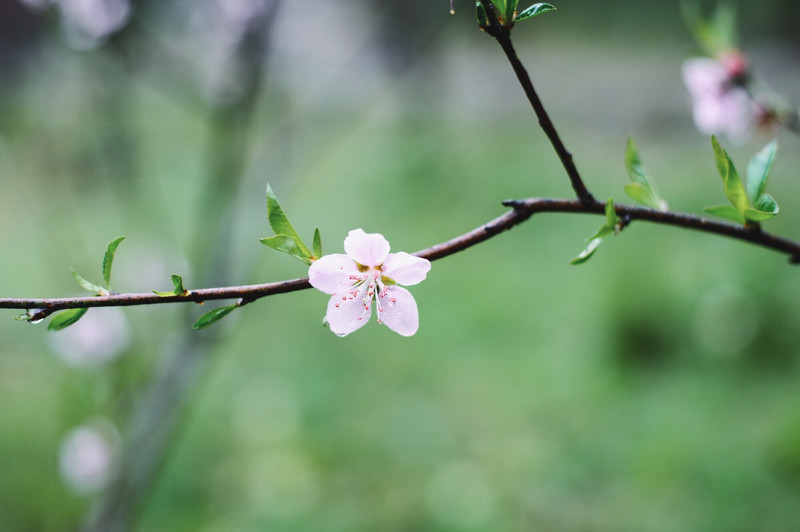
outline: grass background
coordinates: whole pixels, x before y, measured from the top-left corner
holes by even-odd
[[[800,416],[797,320],[799,275],[780,255],[721,238],[638,222],[605,243],[586,266],[568,265],[602,221],[599,217],[544,214],[479,246],[435,263],[427,280],[412,290],[421,310],[421,331],[408,340],[374,324],[342,340],[320,325],[327,296],[311,291],[262,299],[225,319],[180,421],[179,430],[137,517],[136,530],[795,530],[800,528]],[[191,236],[201,226],[211,244],[222,226],[232,227],[225,256],[231,284],[257,283],[306,275],[302,264],[258,244],[267,235],[264,190],[269,181],[298,230],[309,238],[319,225],[326,252],[339,252],[348,229],[382,232],[397,250],[415,251],[465,232],[502,213],[505,198],[571,195],[569,184],[494,42],[474,29],[468,6],[454,16],[428,6],[411,31],[394,12],[340,1],[282,7],[240,177],[229,179],[235,209],[202,201],[208,187],[210,116],[227,103],[207,96],[207,48],[175,10],[152,15],[150,30],[186,63],[179,79],[152,53],[152,67],[128,71],[108,48],[79,52],[65,47],[52,20],[0,94],[3,123],[0,139],[0,271],[3,296],[60,296],[78,293],[67,267],[98,281],[104,245],[119,234],[128,235],[117,254],[113,287],[119,291],[166,290],[173,272],[194,288],[203,265]],[[649,172],[674,210],[693,212],[724,200],[708,141],[695,132],[679,74],[681,61],[694,50],[673,6],[604,9],[577,1],[515,29],[517,48],[591,191],[623,202],[625,136],[634,134]],[[66,431],[97,417],[110,418],[125,435],[146,383],[160,375],[181,338],[193,334],[200,344],[214,333],[187,331],[205,308],[125,308],[132,341],[119,358],[94,370],[71,367],[57,357],[51,343],[63,335],[3,318],[0,324],[0,530],[59,530],[74,528],[102,494],[76,494],[59,478],[58,448]],[[781,37],[781,2],[742,20],[755,68],[778,90],[800,101],[796,41]],[[799,139],[784,134],[769,189],[784,211],[767,226],[781,235],[797,236]],[[743,146],[728,146],[739,169],[768,139],[756,136]]]

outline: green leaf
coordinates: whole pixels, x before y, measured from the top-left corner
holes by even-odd
[[[285,235],[294,240],[301,255],[308,259],[313,256],[290,222],[279,204],[273,191],[269,185],[267,185],[267,208],[268,222],[276,235]]]
[[[522,11],[522,12],[517,15],[515,22],[518,22],[529,19],[544,13],[557,10],[554,6],[546,3],[537,3]]]
[[[607,225],[612,229],[615,230],[617,225],[619,224],[619,220],[615,211],[614,206],[613,198],[609,198],[605,206],[605,212],[607,221]]]
[[[779,210],[778,204],[772,196],[766,193],[764,193],[759,197],[754,206],[757,210],[774,214],[778,214]]]
[[[307,256],[298,246],[296,240],[285,234],[280,234],[272,237],[264,238],[260,239],[261,243],[276,250],[286,253],[308,264],[311,264],[310,252]]]
[[[598,229],[598,231],[586,240],[589,241],[596,239],[601,239],[605,237],[616,233],[615,227],[607,225],[604,225]]]
[[[722,205],[720,206],[715,206],[705,207],[704,211],[710,214],[720,217],[728,219],[741,224],[745,223],[744,215],[731,205]]]
[[[638,183],[629,183],[624,186],[624,190],[627,195],[639,203],[646,206],[656,209],[661,209],[661,205],[659,203],[654,197],[650,189]]]
[[[164,297],[180,295],[186,295],[190,292],[183,287],[183,281],[181,275],[174,274],[170,276],[174,287],[173,291],[152,291],[157,295]]]
[[[736,13],[735,9],[723,2],[718,3],[716,10],[707,20],[702,14],[699,5],[696,1],[685,1],[680,4],[684,20],[689,30],[693,33],[695,38],[708,55],[717,56],[736,47]]]
[[[102,269],[105,286],[110,288],[110,283],[111,269],[116,251],[120,244],[126,237],[121,235],[109,243],[103,259]]]
[[[583,264],[591,258],[595,252],[597,248],[602,242],[604,238],[593,238],[589,243],[587,247],[576,257],[570,261],[570,264],[575,265]]]
[[[88,310],[88,308],[77,308],[64,311],[54,316],[48,324],[48,330],[53,331],[61,330],[77,322]]]
[[[237,303],[231,305],[217,308],[205,313],[201,316],[198,319],[192,326],[193,329],[197,330],[205,328],[220,320],[238,307]]]
[[[641,162],[636,144],[632,136],[629,136],[627,140],[625,155],[625,167],[629,177],[632,182],[637,183],[649,188],[649,184]]]
[[[498,13],[498,15],[502,16],[506,13],[507,7],[507,0],[492,0],[492,3],[495,7]]]
[[[487,27],[489,24],[488,20],[488,16],[483,5],[480,0],[476,0],[476,16],[478,23],[480,27]]]
[[[74,269],[70,268],[73,276],[81,287],[88,291],[93,293],[97,295],[108,295],[108,291],[102,287],[89,282],[77,273]]]
[[[779,213],[779,208],[774,198],[768,194],[764,193],[759,198],[754,207],[746,210],[744,214],[746,219],[755,222],[761,222],[771,219]]]
[[[312,245],[314,253],[314,258],[318,259],[322,257],[322,247],[321,236],[319,230],[319,228],[315,228]]]
[[[748,166],[747,173],[747,192],[750,199],[754,202],[764,194],[766,188],[767,180],[770,171],[774,160],[777,148],[777,142],[773,140],[760,151],[751,160]]]
[[[624,189],[626,194],[638,202],[653,209],[664,211],[668,210],[667,204],[660,196],[648,179],[643,166],[635,143],[633,137],[629,136],[626,145],[624,164],[631,183],[625,185]]]
[[[728,154],[719,144],[715,136],[711,136],[711,140],[718,171],[723,180],[726,195],[734,207],[742,214],[750,207],[746,192],[735,168]]]

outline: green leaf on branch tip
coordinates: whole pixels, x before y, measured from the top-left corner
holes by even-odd
[[[120,236],[110,242],[104,255],[102,266],[103,277],[106,287],[110,287],[110,281],[112,265],[116,251],[120,244],[126,237],[124,236]]]
[[[524,10],[517,15],[514,22],[520,22],[551,11],[555,11],[557,9],[555,7],[549,4],[545,3],[537,3]]]
[[[705,207],[704,211],[709,214],[730,220],[744,225],[745,219],[743,213],[739,212],[736,208],[730,205],[722,205],[720,206],[713,206]]]
[[[617,225],[619,225],[619,219],[615,211],[614,205],[613,198],[609,198],[605,206],[605,212],[607,221],[607,225],[613,230],[616,230]]]
[[[54,316],[48,324],[48,330],[53,331],[61,330],[77,322],[88,310],[88,308],[77,308],[64,311]]]
[[[754,202],[760,198],[765,192],[768,177],[776,154],[777,146],[777,142],[773,140],[760,151],[751,159],[747,169],[747,193],[749,198]]]
[[[97,295],[109,295],[109,291],[102,287],[89,282],[77,273],[74,269],[70,268],[73,276],[81,287],[88,291],[93,293]]]
[[[764,193],[759,198],[754,207],[747,209],[744,214],[745,219],[754,222],[761,222],[771,219],[779,213],[779,208],[775,200],[768,194]]]
[[[662,199],[648,179],[643,166],[635,143],[632,137],[629,135],[626,146],[624,164],[631,183],[625,185],[624,189],[627,195],[638,202],[653,209],[664,211],[668,210],[667,203]]]
[[[476,0],[476,17],[480,28],[481,27],[486,27],[489,25],[488,18],[487,14],[483,5],[480,0]]]
[[[322,245],[321,236],[319,230],[319,228],[315,228],[312,245],[315,259],[318,259],[322,257]]]
[[[303,252],[294,239],[287,235],[281,234],[271,237],[260,239],[261,243],[271,248],[288,254],[308,264],[311,264],[311,255]]]
[[[306,258],[300,260],[308,260],[312,255],[308,248],[287,218],[269,184],[267,186],[267,213],[269,225],[278,236],[286,236],[290,238],[294,241],[300,254],[289,253],[297,256]]]
[[[587,239],[589,243],[585,249],[576,257],[569,262],[574,265],[582,264],[589,260],[593,255],[598,247],[602,242],[604,238],[610,235],[616,234],[618,226],[620,222],[614,208],[613,198],[609,198],[605,207],[605,212],[607,223],[600,227],[597,232]]]
[[[575,265],[583,264],[591,258],[594,254],[599,245],[603,242],[603,237],[591,239],[587,247],[576,257],[570,261],[570,264]],[[604,226],[598,233],[603,230],[603,229],[608,226]]]
[[[173,291],[153,291],[153,293],[157,295],[162,297],[166,297],[180,295],[188,295],[189,291],[185,289],[183,285],[183,281],[181,275],[174,274],[170,276],[174,287]]]
[[[220,320],[238,307],[237,303],[231,305],[217,308],[205,313],[201,316],[198,319],[192,326],[193,329],[198,330],[205,328]]]
[[[632,136],[629,136],[627,140],[624,161],[626,170],[631,181],[649,187],[649,184],[641,162],[637,147]]]
[[[727,152],[720,145],[715,136],[711,137],[712,146],[718,171],[724,183],[725,193],[731,203],[742,215],[750,206],[745,189],[739,177],[734,165]]]

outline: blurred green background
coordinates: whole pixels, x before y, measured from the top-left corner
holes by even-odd
[[[800,339],[797,333],[799,272],[781,256],[743,243],[639,222],[605,243],[586,266],[568,265],[603,220],[597,217],[542,214],[510,232],[435,264],[426,281],[412,289],[421,313],[421,330],[409,340],[373,324],[342,340],[320,325],[328,297],[314,290],[263,299],[238,311],[207,331],[191,331],[191,323],[214,304],[90,311],[75,327],[56,333],[10,319],[19,312],[2,310],[0,334],[0,530],[321,530],[785,531],[800,530]],[[224,0],[107,2],[89,13],[68,3],[28,0],[0,6],[0,243],[0,296],[49,297],[79,294],[68,267],[98,283],[105,244],[123,233],[112,282],[116,291],[169,290],[171,273],[182,274],[187,287],[256,283],[306,276],[304,264],[259,245],[258,239],[272,234],[266,224],[264,189],[269,181],[298,230],[309,239],[319,225],[326,252],[339,252],[350,228],[384,233],[395,250],[415,251],[459,235],[502,213],[502,199],[538,196],[569,197],[572,191],[496,43],[476,29],[470,2],[456,2],[456,16],[449,16],[446,2]],[[696,212],[725,200],[708,141],[693,129],[688,96],[680,80],[680,63],[696,50],[674,2],[562,1],[557,12],[517,26],[515,46],[594,195],[623,202],[625,137],[633,133],[650,173],[674,210]],[[766,1],[740,5],[742,42],[758,73],[795,102],[800,101],[800,64],[797,2]],[[783,134],[769,189],[784,210],[767,228],[788,237],[798,237],[800,139]],[[726,145],[740,170],[767,139],[756,134],[746,145]]]

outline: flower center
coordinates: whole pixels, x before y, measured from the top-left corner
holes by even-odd
[[[351,275],[342,283],[349,287],[341,295],[341,301],[360,299],[363,306],[363,311],[356,319],[361,320],[370,310],[371,306],[374,300],[378,313],[378,324],[382,322],[380,314],[384,311],[382,300],[393,306],[397,300],[393,297],[389,297],[389,286],[396,285],[395,281],[382,275],[382,265],[371,267],[355,263],[360,273]],[[341,303],[336,303],[334,307],[339,308]]]

